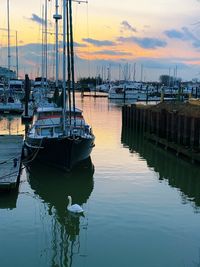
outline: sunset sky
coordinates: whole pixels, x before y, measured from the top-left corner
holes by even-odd
[[[102,75],[106,78],[110,69],[111,79],[116,79],[123,78],[125,71],[125,67],[128,63],[130,79],[133,79],[133,67],[136,63],[136,80],[154,81],[159,80],[160,74],[168,74],[173,75],[177,66],[177,76],[185,80],[196,78],[200,79],[200,1],[194,0],[142,0],[138,1],[134,0],[89,0],[87,4],[83,4],[73,3],[74,36],[76,56],[75,55],[76,69],[76,78],[80,77]],[[24,0],[10,0],[11,54],[12,52],[11,61],[12,69],[15,69],[16,63],[15,50],[16,44],[15,40],[16,30],[18,35],[19,63],[20,76],[23,77],[26,72],[33,78],[41,73],[41,48],[42,16],[42,7],[45,1],[39,0],[30,1]],[[1,7],[0,34],[0,58],[1,66],[7,66],[7,0],[0,0]],[[54,77],[54,34],[48,34],[48,49],[49,77]],[[55,2],[52,0],[48,2],[48,33],[54,33],[54,22],[52,18],[55,11]],[[59,1],[60,8],[60,13],[62,13],[62,1]],[[60,56],[61,58],[62,47],[60,45]],[[62,23],[60,23],[60,32],[62,27]],[[60,43],[63,38],[60,36]],[[143,69],[142,75],[140,70]]]

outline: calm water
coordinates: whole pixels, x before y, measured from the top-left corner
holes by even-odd
[[[77,99],[78,106],[84,110],[85,118],[92,124],[96,139],[96,145],[89,161],[68,175],[45,166],[36,164],[22,170],[19,192],[0,196],[0,267],[6,267],[18,266],[23,267],[123,267],[195,267],[200,266],[200,174],[199,168],[179,159],[144,140],[137,134],[122,128],[121,121],[121,109],[119,104],[111,103],[105,98],[89,98]],[[25,133],[20,118],[0,117],[0,133]],[[73,218],[66,211],[67,197],[70,193],[75,203],[82,204],[85,211],[85,217]]]

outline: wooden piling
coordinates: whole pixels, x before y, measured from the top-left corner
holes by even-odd
[[[192,114],[187,114],[179,113],[175,108],[168,110],[163,108],[159,109],[139,106],[135,105],[129,106],[123,106],[123,126],[138,131],[145,133],[146,137],[160,144],[165,147],[175,151],[177,155],[181,154],[191,158],[192,160],[200,162],[200,118],[192,116]]]

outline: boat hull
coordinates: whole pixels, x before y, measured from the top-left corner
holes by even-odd
[[[94,137],[90,138],[76,137],[76,139],[69,137],[61,137],[57,138],[45,138],[39,139],[31,138],[27,138],[25,142],[25,148],[27,155],[27,160],[29,161],[38,160],[45,163],[67,171],[71,170],[75,165],[89,157],[94,146]]]

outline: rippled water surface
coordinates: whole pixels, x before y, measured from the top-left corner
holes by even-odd
[[[24,267],[103,267],[196,267],[200,265],[200,171],[198,167],[180,159],[143,139],[141,135],[122,127],[121,117],[121,107],[119,103],[110,103],[107,98],[96,98],[86,97],[82,100],[77,95],[77,106],[83,109],[86,120],[92,125],[96,138],[95,147],[91,155],[91,160],[78,167],[72,172],[67,174],[40,164],[33,164],[27,168],[23,168],[19,190],[8,195],[0,195],[0,266],[5,267],[19,266]],[[0,117],[0,133],[24,133],[24,127],[21,123],[20,117]],[[66,212],[67,200],[67,195],[71,195],[74,202],[81,204],[85,211],[85,217],[72,217]]]

